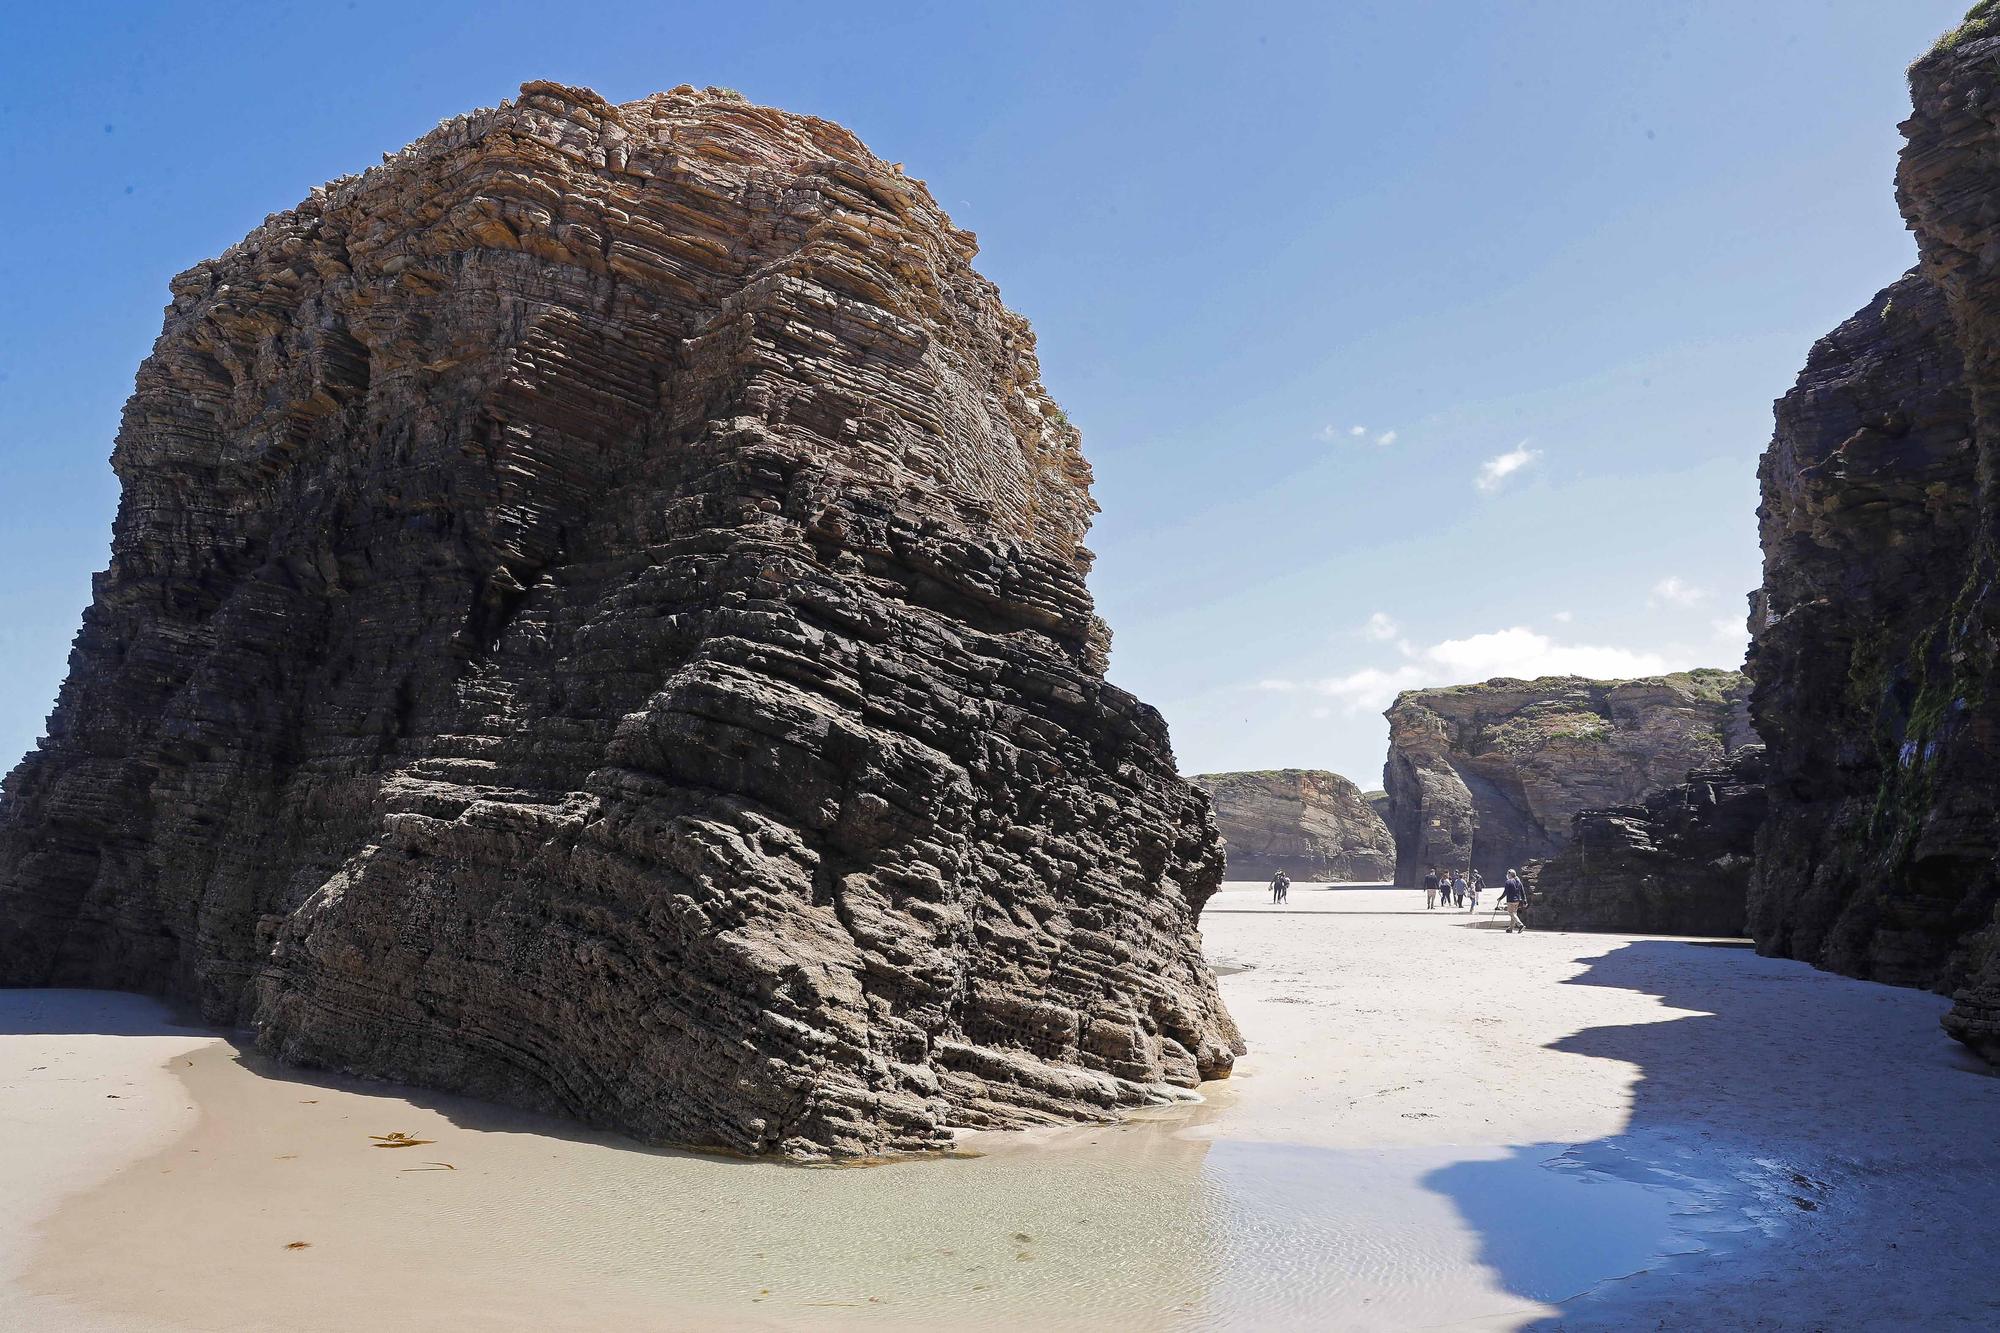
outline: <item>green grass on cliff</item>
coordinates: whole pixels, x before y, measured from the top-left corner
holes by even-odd
[[[1980,0],[1967,14],[1964,20],[1955,28],[1943,34],[1933,46],[1931,53],[1936,54],[1950,50],[1962,44],[2000,31],[2000,0]]]

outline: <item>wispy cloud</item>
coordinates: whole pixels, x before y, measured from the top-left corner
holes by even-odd
[[[1371,433],[1370,428],[1362,425],[1354,425],[1343,427],[1333,424],[1322,426],[1317,437],[1330,443],[1345,440],[1365,441]],[[1389,429],[1374,434],[1374,444],[1384,447],[1394,445],[1399,437],[1397,430]]]
[[[1542,455],[1540,450],[1529,448],[1527,440],[1515,449],[1488,459],[1481,465],[1475,480],[1475,487],[1484,492],[1494,492],[1511,476],[1536,462]]]
[[[1401,635],[1401,629],[1397,622],[1385,612],[1378,611],[1373,613],[1363,627],[1361,633],[1369,639],[1380,642],[1388,642],[1396,640]]]
[[[1682,607],[1692,607],[1706,600],[1709,595],[1707,590],[1690,584],[1677,576],[1668,576],[1661,579],[1653,586],[1648,602],[1649,606],[1670,605]]]
[[[1572,622],[1574,618],[1573,612],[1566,610],[1554,612],[1551,618],[1556,622],[1562,624],[1567,624]]]

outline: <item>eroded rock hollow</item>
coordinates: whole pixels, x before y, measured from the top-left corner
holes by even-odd
[[[1316,770],[1288,769],[1195,775],[1191,780],[1211,795],[1217,825],[1225,842],[1226,872],[1233,879],[1268,879],[1281,870],[1300,881],[1386,881],[1394,876],[1395,847],[1386,824],[1355,784],[1338,774]]]
[[[174,281],[163,334],[139,372],[113,454],[123,491],[112,545],[44,743],[7,778],[0,815],[0,984],[108,986],[186,997],[284,1059],[474,1093],[667,1140],[748,1152],[846,1155],[941,1146],[951,1129],[1105,1117],[1226,1073],[1240,1044],[1198,947],[1197,920],[1223,869],[1205,797],[1177,776],[1161,716],[1103,680],[1108,638],[1086,591],[1090,475],[1075,432],[1041,387],[1030,329],[971,268],[975,247],[917,183],[833,124],[686,87],[616,107],[585,91],[534,82],[513,103],[453,120],[365,174],[336,182]]]
[[[1568,676],[1515,680],[1406,692],[1389,708],[1390,747],[1384,775],[1401,885],[1416,884],[1431,865],[1446,869],[1477,867],[1491,884],[1508,870],[1553,855],[1569,842],[1574,816],[1583,810],[1627,805],[1683,779],[1689,769],[1716,764],[1753,739],[1746,708],[1747,681],[1735,671],[1700,670],[1612,683]]]

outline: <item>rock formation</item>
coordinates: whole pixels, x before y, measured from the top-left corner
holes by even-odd
[[[0,810],[0,983],[131,988],[190,998],[211,1021],[248,1023],[276,1056],[562,1112],[653,1140],[809,1156],[935,1148],[951,1129],[1105,1117],[1228,1072],[1239,1043],[1200,951],[1196,922],[1224,864],[1204,797],[1177,776],[1162,718],[1103,679],[1108,638],[1086,591],[1089,476],[1076,433],[1041,387],[1029,328],[969,266],[976,248],[917,183],[835,125],[685,88],[615,107],[585,90],[531,82],[514,103],[455,119],[361,176],[339,180],[175,280],[164,328],[126,409],[112,460],[123,485],[109,568],[99,577],[45,741],[8,777]]]
[[[2000,718],[1994,687],[2000,667],[2000,584],[1995,583],[2000,431],[1994,374],[2000,330],[2000,7],[1987,3],[1909,70],[1914,107],[1898,174],[1898,200],[1918,243],[1920,264],[1814,348],[1795,388],[1778,403],[1775,435],[1760,467],[1765,577],[1753,613],[1753,712],[1770,749],[1770,808],[1751,891],[1750,925],[1760,949],[1862,977],[1941,989],[1958,997],[1946,1028],[1992,1059],[2000,1059],[2000,928],[1994,925],[2000,798]]]
[[[1190,779],[1212,797],[1215,820],[1225,842],[1227,876],[1233,879],[1268,879],[1282,869],[1297,881],[1384,881],[1394,876],[1395,848],[1387,826],[1352,781],[1326,771],[1288,769],[1197,775]]]
[[[1414,884],[1429,866],[1478,868],[1495,883],[1508,868],[1554,855],[1568,841],[1574,816],[1582,810],[1632,804],[1648,793],[1679,781],[1690,768],[1713,766],[1753,738],[1745,709],[1746,681],[1737,673],[1707,669],[1618,683],[1554,676],[1531,681],[1499,679],[1480,684],[1406,692],[1389,708],[1390,747],[1384,775],[1398,860],[1397,883]]]
[[[1625,933],[1730,936],[1744,935],[1748,886],[1757,834],[1765,816],[1764,748],[1753,744],[1737,750],[1722,766],[1692,770],[1683,784],[1652,793],[1638,804],[1578,813],[1568,847],[1527,873],[1534,892],[1530,917],[1535,929],[1616,931]]]

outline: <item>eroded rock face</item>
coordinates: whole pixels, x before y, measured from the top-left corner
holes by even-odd
[[[1735,937],[1745,933],[1747,895],[1757,834],[1766,812],[1764,747],[1752,744],[1736,751],[1723,765],[1690,771],[1684,783],[1652,793],[1635,805],[1578,813],[1568,847],[1527,875],[1535,892],[1529,918],[1536,929]]]
[[[1198,775],[1189,779],[1211,795],[1216,822],[1225,842],[1226,874],[1233,879],[1269,879],[1282,869],[1296,881],[1386,881],[1394,875],[1395,848],[1387,826],[1352,781],[1327,771],[1289,769]]]
[[[1414,885],[1432,865],[1448,869],[1475,867],[1496,884],[1507,869],[1552,856],[1567,844],[1574,816],[1583,810],[1625,805],[1681,779],[1690,768],[1712,766],[1753,738],[1745,707],[1746,680],[1736,672],[1702,670],[1620,683],[1554,676],[1531,681],[1500,679],[1477,685],[1405,692],[1387,712],[1391,733],[1385,780],[1398,856],[1397,883]]]
[[[1946,1028],[1991,1058],[2000,1058],[2000,930],[1995,927],[2000,755],[1993,690],[2000,663],[2000,594],[1995,581],[1996,353],[2000,353],[2000,164],[2000,35],[1989,3],[1910,70],[1913,107],[1898,175],[1898,200],[1919,244],[1920,266],[1815,347],[1796,388],[1779,403],[1775,436],[1762,465],[1765,578],[1753,627],[1754,711],[1771,747],[1771,805],[1752,893],[1751,925],[1760,948],[1858,976],[1941,989],[1958,997]]]
[[[586,91],[532,83],[515,103],[453,120],[367,174],[337,182],[176,280],[164,329],[126,410],[113,461],[124,486],[109,569],[98,578],[47,739],[7,780],[0,815],[0,984],[115,986],[187,997],[285,1059],[428,1084],[577,1116],[655,1140],[810,1156],[938,1147],[951,1126],[1006,1126],[1106,1116],[1228,1072],[1239,1042],[1199,950],[1197,919],[1223,868],[1205,797],[1177,777],[1162,718],[1103,679],[1107,637],[1085,589],[1090,476],[1074,432],[1040,386],[1030,329],[969,266],[976,247],[914,182],[834,125],[686,88],[615,107]]]

